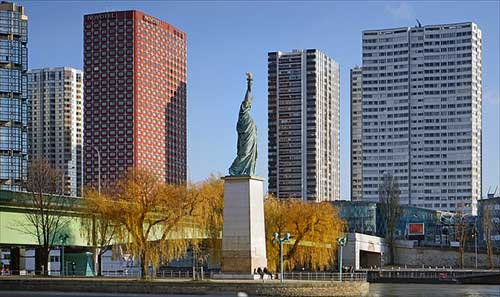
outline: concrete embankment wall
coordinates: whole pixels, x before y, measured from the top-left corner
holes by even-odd
[[[421,247],[410,248],[398,246],[396,250],[395,263],[398,265],[402,266],[406,265],[412,267],[424,265],[426,267],[443,267],[441,266],[449,267],[451,266],[455,268],[460,267],[460,263],[459,252],[455,249],[428,248],[430,247],[423,248]],[[467,252],[464,255],[465,267],[470,268],[475,267],[475,253]],[[489,268],[487,254],[483,253],[478,253],[478,268]],[[494,265],[496,268],[500,268],[500,255],[495,253],[493,257]]]
[[[460,267],[460,261],[458,248],[446,247],[425,247],[417,246],[417,241],[396,240],[396,245],[395,266],[404,266],[420,268],[424,265],[427,269],[430,265],[434,268],[437,266],[442,268],[443,266],[456,268]],[[349,240],[346,247],[343,250],[343,264],[346,266],[352,266],[358,269],[373,267],[387,266],[390,258],[390,250],[385,239],[380,237],[370,235],[355,233],[349,233]],[[478,250],[477,260],[478,264],[478,268],[490,268],[485,250]],[[464,256],[465,268],[471,268],[475,267],[475,253],[469,250]],[[493,254],[494,268],[500,268],[500,253]]]
[[[69,279],[35,278],[5,277],[0,279],[0,290],[35,291],[74,292],[119,293],[143,293],[166,294],[208,294],[244,292],[251,296],[292,296],[296,297],[335,296],[364,296],[368,294],[369,286],[368,282],[287,282],[283,285],[277,282],[271,282],[263,283],[259,282],[215,281],[168,281],[164,280],[152,281],[121,279]]]

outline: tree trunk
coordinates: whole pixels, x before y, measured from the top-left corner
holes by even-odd
[[[390,259],[390,263],[388,264],[393,265],[394,265],[395,261],[395,256],[396,250],[394,242],[391,242],[391,248]]]
[[[48,265],[49,261],[49,255],[50,251],[48,247],[42,247],[44,246],[40,247],[35,248],[35,274],[47,276],[48,274],[49,269]]]
[[[91,229],[92,235],[92,248],[93,256],[92,254],[93,273],[94,275],[98,275],[97,262],[98,262],[99,252],[100,252],[97,244],[97,236],[96,217],[92,215],[92,231]]]
[[[147,277],[149,273],[148,270],[148,266],[146,260],[146,253],[144,252],[142,252],[140,257],[141,263],[141,276],[142,278],[146,278]]]
[[[102,276],[102,254],[100,253],[98,254],[97,263],[97,276],[100,277]]]
[[[98,259],[100,256],[100,252],[98,247],[96,246],[95,245],[92,249],[92,254],[93,252],[92,258],[92,262],[93,272],[94,276],[98,275]]]
[[[389,265],[394,265],[395,256],[396,250],[395,246],[394,237],[393,233],[390,233],[389,236],[389,246],[390,250]]]
[[[460,267],[463,268],[464,268],[464,247],[462,246],[461,245],[459,249],[460,263]]]
[[[491,224],[491,220],[489,216],[488,217],[486,221],[485,219],[485,237],[487,254],[488,260],[489,268],[492,269],[494,268],[493,253],[493,246],[491,238],[491,228],[492,228]]]
[[[488,241],[487,242],[487,254],[488,258],[489,268],[492,269],[494,268],[493,253],[493,247],[491,239]]]

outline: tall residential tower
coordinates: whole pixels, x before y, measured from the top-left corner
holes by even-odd
[[[315,49],[268,53],[268,156],[269,192],[280,198],[300,198],[304,200],[319,201],[336,200],[340,199],[340,168],[339,125],[340,121],[339,110],[340,99],[339,90],[339,66],[335,61],[320,51]]]
[[[61,170],[64,182],[64,194],[74,196],[81,196],[83,180],[83,160],[82,155],[83,133],[83,71],[67,67],[59,67],[57,68],[45,68],[28,71],[28,96],[30,101],[29,150],[31,158],[40,157],[45,159],[52,165]]]
[[[399,182],[401,193],[401,203],[434,210],[476,212],[477,201],[481,196],[482,80],[482,32],[474,22],[453,24],[435,25],[363,31],[363,63],[362,68],[363,104],[363,173],[363,200],[378,201],[378,188],[384,173],[393,174]]]
[[[0,5],[0,125],[0,189],[21,190],[27,175],[28,146],[27,141],[27,80],[28,56],[27,52],[28,30],[28,19],[24,12],[24,8],[13,3],[2,1]]]
[[[98,185],[99,172],[103,184],[115,182],[130,167],[146,168],[162,180],[169,183],[183,183],[186,179],[186,34],[161,20],[138,11],[117,11],[85,15],[84,20],[84,72],[85,94],[85,184]]]
[[[350,70],[350,102],[351,112],[350,116],[351,126],[351,142],[351,201],[358,201],[362,200],[362,67],[356,67]]]

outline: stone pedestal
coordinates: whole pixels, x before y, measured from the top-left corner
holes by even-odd
[[[242,278],[246,278],[253,277],[254,269],[267,267],[263,198],[263,178],[251,176],[227,176],[222,179],[224,179],[224,220],[222,242],[222,274],[235,276],[233,278],[239,278],[238,275]]]

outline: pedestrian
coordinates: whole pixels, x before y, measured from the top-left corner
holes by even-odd
[[[267,268],[266,266],[263,271],[265,275],[266,274],[269,275],[272,281],[273,278],[273,275]]]
[[[258,266],[257,272],[260,276],[260,280],[261,278],[263,281],[264,274],[263,270],[259,267]]]

